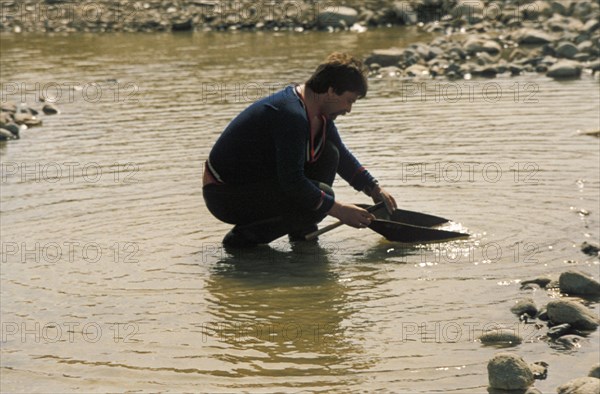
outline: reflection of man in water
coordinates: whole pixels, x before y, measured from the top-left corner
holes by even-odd
[[[290,86],[249,106],[230,123],[214,145],[205,166],[203,181],[203,195],[209,211],[218,219],[236,225],[223,239],[224,245],[240,247],[268,243],[285,234],[289,234],[292,241],[304,239],[305,235],[317,229],[316,225],[328,214],[353,227],[367,227],[375,217],[361,207],[335,200],[332,186],[336,173],[357,190],[363,191],[376,202],[384,200],[390,208],[397,207],[394,198],[379,186],[375,179],[343,144],[334,122],[338,115],[349,114],[355,101],[367,94],[366,72],[362,62],[346,54],[333,53],[316,70],[305,84]]]

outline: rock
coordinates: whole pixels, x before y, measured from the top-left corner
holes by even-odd
[[[537,307],[532,299],[528,298],[529,299],[524,299],[520,300],[514,305],[510,308],[511,312],[519,316],[524,315],[522,314],[527,314],[531,317],[535,317],[537,315],[538,311]]]
[[[521,45],[540,45],[551,42],[553,41],[553,37],[550,35],[542,31],[529,28],[524,28],[515,33],[516,41]]]
[[[569,60],[561,60],[555,64],[548,69],[547,76],[555,79],[559,79],[576,78],[580,77],[582,68],[580,64],[577,62]]]
[[[595,378],[591,377],[580,377],[572,380],[562,385],[557,388],[557,394],[598,394],[600,391],[600,379]]]
[[[405,1],[396,1],[393,5],[393,10],[397,17],[403,24],[408,25],[415,25],[418,21],[417,14],[414,10],[409,2]]]
[[[549,3],[545,1],[539,1],[539,0],[532,3],[522,5],[521,8],[523,17],[526,19],[533,19],[533,20],[537,19],[541,16],[549,17],[553,14],[553,9]]]
[[[556,53],[557,57],[566,58],[571,59],[575,57],[579,51],[577,47],[573,44],[569,42],[563,42],[558,45],[556,49]]]
[[[8,130],[4,128],[0,128],[0,141],[5,141],[9,140],[18,139],[15,135]]]
[[[558,338],[554,339],[554,344],[560,346],[552,346],[555,348],[565,350],[569,350],[580,347],[582,346],[580,344],[582,337],[576,335],[572,335],[568,334],[569,335],[564,335]]]
[[[582,305],[574,301],[560,300],[556,300],[548,303],[547,308],[549,320],[556,325],[565,323],[569,323],[572,327],[587,330],[595,330],[598,326],[598,319],[592,312]]]
[[[522,394],[544,394],[541,391],[534,387],[530,387]]]
[[[405,70],[406,75],[412,77],[427,76],[429,75],[429,71],[427,67],[419,64],[414,64],[410,66]]]
[[[59,112],[58,108],[53,104],[51,103],[45,103],[42,109],[42,112],[43,110],[44,114],[49,115],[58,114]]]
[[[561,292],[571,295],[600,295],[600,283],[594,279],[582,273],[573,271],[568,271],[561,274],[559,278],[559,287]]]
[[[533,374],[535,379],[543,380],[547,378],[548,366],[550,365],[547,363],[542,361],[538,361],[531,364],[529,366]]]
[[[475,37],[469,37],[463,45],[466,51],[471,55],[480,52],[484,52],[493,55],[498,55],[502,50],[501,46],[496,42],[492,40],[488,40]]]
[[[592,377],[600,379],[600,364],[595,364],[597,365],[593,366],[588,375],[590,377]]]
[[[2,102],[0,105],[0,111],[5,112],[12,113],[12,114],[16,113],[17,109],[17,105],[13,102]]]
[[[510,329],[497,329],[485,333],[478,338],[482,343],[487,345],[494,344],[516,345],[521,343],[522,339],[514,330]]]
[[[592,33],[600,28],[600,21],[597,19],[591,19],[587,21],[582,28],[582,30],[588,32],[588,33]]]
[[[595,257],[600,257],[600,248],[596,245],[585,242],[583,242],[581,246],[581,251],[586,254]]]
[[[565,323],[563,324],[557,325],[549,329],[547,333],[547,336],[554,339],[566,335],[570,332],[571,328],[571,324]]]
[[[534,377],[532,371],[525,361],[519,356],[509,353],[497,353],[487,364],[489,384],[490,388],[505,390],[521,390],[526,389],[534,383]]]
[[[471,23],[476,23],[481,21],[483,12],[483,2],[479,1],[462,0],[458,0],[456,4],[449,13],[455,19],[464,18]]]
[[[393,66],[397,66],[398,62],[402,60],[404,56],[404,52],[402,49],[394,48],[388,49],[376,50],[369,56],[365,59],[365,64],[369,65],[373,63],[377,63],[382,67]]]
[[[556,0],[551,2],[551,7],[553,12],[564,16],[568,15],[570,13],[569,6],[563,1]]]
[[[317,17],[317,25],[322,28],[331,27],[337,28],[342,28],[352,26],[358,19],[358,13],[355,9],[348,7],[342,6],[337,7],[331,7],[334,9],[331,11],[324,11],[319,13]]]
[[[521,282],[521,286],[523,286],[529,284],[535,284],[539,286],[541,288],[546,288],[546,286],[553,280],[550,278],[545,277],[542,277],[533,279],[529,280],[526,280]]]
[[[194,26],[193,24],[193,20],[194,19],[190,18],[189,19],[177,20],[172,21],[171,28],[172,31],[192,31]]]

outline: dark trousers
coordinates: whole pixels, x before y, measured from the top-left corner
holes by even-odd
[[[224,222],[236,225],[234,229],[250,240],[257,243],[268,243],[286,234],[301,234],[315,229],[317,223],[323,220],[326,214],[319,214],[314,211],[303,209],[284,193],[277,180],[244,185],[214,184],[203,186],[203,195],[207,208],[218,219]],[[331,187],[335,178],[339,161],[339,151],[331,142],[327,142],[322,154],[316,162],[305,165],[305,175],[319,188],[329,195],[335,196]]]

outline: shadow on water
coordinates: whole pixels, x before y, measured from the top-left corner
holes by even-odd
[[[216,349],[214,356],[222,361],[235,364],[237,373],[245,375],[291,376],[311,376],[311,382],[296,383],[303,387],[325,380],[330,384],[356,384],[359,378],[350,371],[367,370],[372,362],[361,356],[365,353],[362,343],[348,334],[348,327],[353,313],[349,306],[347,290],[330,260],[331,251],[316,244],[286,244],[287,250],[269,246],[263,246],[247,250],[227,251],[212,265],[205,289],[207,293],[208,311],[211,321],[207,328]],[[223,352],[223,346],[230,348],[230,352]]]

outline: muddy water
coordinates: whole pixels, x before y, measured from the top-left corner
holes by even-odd
[[[202,163],[226,122],[253,100],[294,81],[301,82],[328,52],[341,49],[365,56],[373,49],[404,45],[420,37],[414,31],[389,29],[357,34],[252,33],[175,35],[2,36],[2,98],[34,104],[40,93],[57,100],[62,114],[44,117],[44,127],[23,131],[23,139],[0,146],[2,167],[1,212],[2,391],[16,392],[236,392],[311,391],[334,392],[484,392],[487,385],[486,361],[497,351],[473,340],[484,331],[498,326],[517,329],[526,341],[513,349],[529,361],[549,362],[548,379],[535,383],[544,393],[572,378],[585,375],[597,358],[600,344],[597,330],[573,349],[543,341],[534,325],[520,325],[509,309],[516,299],[531,297],[541,306],[558,295],[539,290],[520,290],[519,281],[574,268],[598,276],[598,262],[579,251],[582,241],[599,242],[599,140],[579,132],[600,129],[598,79],[586,74],[578,81],[556,82],[537,75],[489,80],[408,82],[386,77],[372,80],[368,97],[355,105],[352,114],[337,121],[346,143],[404,207],[454,218],[453,228],[473,234],[469,241],[411,249],[383,241],[376,233],[344,227],[322,236],[319,246],[292,247],[284,238],[252,252],[230,255],[219,244],[228,227],[210,216],[203,204],[200,181]],[[368,202],[340,181],[335,190],[342,201]],[[598,302],[588,306],[598,313]]]

